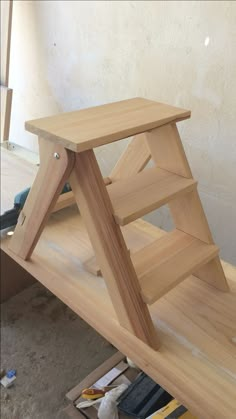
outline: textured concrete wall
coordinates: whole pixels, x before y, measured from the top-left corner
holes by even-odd
[[[42,116],[136,96],[140,96],[192,109],[192,119],[179,124],[186,152],[195,176],[199,181],[199,188],[205,209],[216,241],[222,250],[222,255],[226,260],[236,263],[236,137],[235,133],[236,93],[236,2],[232,1],[187,1],[100,1],[24,1],[14,3],[10,84],[14,89],[11,140],[33,150],[37,150],[36,139],[33,135],[24,132],[24,121]],[[109,172],[123,147],[120,143],[98,150],[99,160],[105,175]],[[170,228],[170,217],[166,208],[149,216],[152,221],[165,228]]]

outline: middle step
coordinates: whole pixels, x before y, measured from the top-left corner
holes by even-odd
[[[147,169],[129,178],[120,180],[107,186],[107,190],[109,194],[112,204],[116,221],[120,225],[125,225],[166,204],[176,197],[191,191],[196,187],[197,182],[193,179],[186,178],[159,168],[154,167],[154,168]]]

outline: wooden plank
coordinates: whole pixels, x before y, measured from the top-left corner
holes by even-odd
[[[181,199],[175,199],[169,203],[169,205],[175,226],[180,230],[193,236],[212,245],[213,241],[212,236],[209,227],[197,190],[194,190],[186,196],[181,197]]]
[[[84,264],[84,267],[87,271],[96,276],[102,276],[102,273],[99,265],[95,256],[93,256],[87,260]]]
[[[194,275],[200,279],[204,280],[205,281],[211,285],[222,291],[227,292],[229,291],[229,284],[228,284],[218,255],[215,258],[199,269],[194,272]]]
[[[176,124],[172,123],[158,128],[153,130],[146,133],[146,137],[148,145],[150,149],[152,157],[158,167],[188,178],[192,178],[191,170],[187,160],[181,140],[177,129]]]
[[[2,86],[1,87],[1,133],[0,142],[9,140],[10,122],[11,115],[12,95],[12,89]]]
[[[114,182],[120,179],[127,178],[143,170],[143,169],[151,158],[151,154],[148,146],[146,140],[146,134],[144,133],[138,135],[130,142],[122,155],[113,169],[110,175],[112,182]]]
[[[16,228],[10,244],[11,251],[15,253],[24,259],[28,259],[31,255],[54,206],[60,194],[62,189],[68,178],[73,167],[74,161],[74,154],[66,150],[61,146],[56,146],[52,143],[45,140],[39,140],[40,159],[41,163],[34,183],[29,193],[23,209],[20,214]],[[54,158],[54,153],[58,153],[59,159]]]
[[[172,121],[176,121],[190,117],[190,111],[141,98],[136,98],[123,101],[77,111],[29,121],[25,125],[26,129],[31,132],[55,142],[62,144],[67,148],[77,152],[84,151],[147,131]]]
[[[178,229],[196,237],[205,242],[213,245],[214,243],[206,217],[197,190],[195,190],[180,199],[176,199],[170,202],[169,205],[175,225]],[[194,274],[199,278],[206,281],[211,285],[223,291],[229,292],[229,288],[223,270],[220,266],[220,261],[218,255],[207,266],[203,266]]]
[[[96,257],[106,282],[107,287],[116,312],[121,325],[129,330],[142,340],[151,346],[156,348],[158,344],[148,309],[142,300],[140,293],[140,287],[126,246],[120,229],[115,222],[110,201],[93,150],[76,154],[76,158],[75,167],[70,177],[69,182],[75,195],[76,200],[87,227],[90,238],[94,248]]]
[[[153,131],[147,134],[147,140],[152,153],[152,156],[157,166],[161,167],[165,169],[188,178],[192,178],[191,172],[187,160],[176,125],[172,124]],[[212,235],[196,188],[188,194],[179,198],[172,200],[169,204],[170,209],[176,228],[201,240],[212,245],[213,243]],[[219,268],[220,259],[217,255],[208,267],[203,267],[198,270],[198,277],[208,282],[213,286],[221,290],[228,291],[229,289],[223,270]],[[212,267],[213,270],[211,275],[209,275],[209,267]]]
[[[1,84],[3,86],[8,86],[9,76],[10,50],[11,35],[12,17],[12,12],[13,2],[8,0],[3,0],[5,1],[1,1]]]
[[[76,204],[75,198],[73,193],[74,192],[70,191],[69,192],[62,194],[59,196],[57,201],[52,211],[52,212],[56,212],[62,209],[70,206]],[[105,185],[109,185],[111,183],[111,179],[108,177],[107,177],[103,179],[105,184]]]
[[[192,190],[196,187],[196,182],[192,179],[188,179],[158,168],[151,168],[143,171],[134,176],[111,184],[107,188],[112,204],[115,218],[118,224],[124,225],[164,205],[177,196],[181,197]]]
[[[75,200],[74,195],[72,191],[71,191],[64,193],[59,196],[57,201],[52,211],[52,212],[56,212],[62,209],[72,205],[75,204]]]
[[[52,215],[32,256],[32,260],[26,262],[8,250],[9,237],[3,238],[2,245],[8,254],[84,319],[123,353],[128,356],[143,370],[181,402],[194,414],[202,419],[211,419],[220,412],[223,419],[233,418],[236,413],[236,377],[235,341],[236,331],[236,269],[225,263],[224,268],[231,287],[231,293],[223,293],[192,277],[183,282],[164,297],[149,308],[157,331],[161,338],[161,347],[159,351],[155,351],[120,326],[105,285],[102,278],[96,278],[83,270],[82,265],[89,255],[91,247],[82,218],[73,207]],[[140,220],[126,227],[134,233],[134,242],[144,245],[148,236],[151,242],[164,234],[162,230]]]
[[[83,380],[66,394],[66,398],[72,401],[73,402],[80,397],[81,394],[83,389],[91,387],[97,381],[104,375],[107,373],[118,364],[125,359],[124,355],[118,351],[115,354],[109,358],[97,368],[93,371]]]
[[[30,261],[25,261],[8,250],[10,237],[2,234],[1,247],[7,254],[86,321],[123,353],[131,358],[136,364],[189,409],[193,414],[202,419],[218,418],[220,412],[222,419],[236,418],[236,369],[235,348],[236,326],[236,268],[224,262],[223,267],[231,289],[230,293],[223,293],[194,277],[184,281],[150,307],[152,318],[161,341],[160,351],[154,351],[120,326],[103,279],[94,277],[83,269],[83,264],[92,254],[92,248],[82,218],[75,207],[70,207],[52,215],[44,230]],[[6,150],[1,151],[2,162],[1,166],[3,187],[1,191],[1,207],[7,209],[18,191],[31,184],[35,175],[36,167]],[[123,228],[131,234],[126,246],[137,250],[167,233],[141,219]],[[10,275],[9,282],[13,279]]]
[[[148,304],[152,304],[161,297],[189,276],[197,269],[206,263],[218,254],[218,248],[213,245],[209,245],[189,235],[177,230],[174,230],[148,246],[140,250],[132,255],[132,260],[141,286],[143,299]]]
[[[91,258],[87,260],[84,264],[85,269],[92,274],[96,276],[100,276],[102,275],[101,270],[97,261],[96,257],[94,256],[91,257]]]

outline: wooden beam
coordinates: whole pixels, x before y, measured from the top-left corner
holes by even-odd
[[[106,188],[108,192],[112,203],[114,216],[118,224],[123,225],[143,216],[166,204],[172,199],[176,197],[183,197],[186,192],[191,191],[196,188],[196,181],[182,177],[168,171],[154,167],[152,167],[127,179],[123,179],[118,182],[113,183]]]
[[[9,88],[4,86],[1,86],[1,135],[0,139],[2,143],[2,141],[7,141],[9,140],[10,122],[11,113],[12,97],[12,89]]]
[[[148,132],[146,134],[148,145],[150,149],[152,157],[158,167],[188,178],[192,178],[191,170],[187,160],[183,146],[178,131],[176,124],[172,123],[173,124],[168,124]]]
[[[192,175],[181,141],[176,124],[172,123],[151,131],[147,133],[147,139],[151,152],[153,158],[157,166],[174,173],[192,179]],[[171,201],[169,204],[170,209],[176,228],[201,240],[209,244],[214,244],[209,226],[197,190],[193,190],[185,195]],[[220,261],[217,255],[209,264],[198,269],[197,276],[201,279],[221,290],[229,291],[229,288],[223,270],[219,268]],[[211,275],[208,274],[211,267],[213,270]]]
[[[35,180],[31,188],[23,209],[20,214],[16,228],[10,244],[10,250],[19,256],[24,259],[29,259],[35,247],[50,214],[59,196],[64,185],[68,179],[74,164],[74,153],[67,151],[60,145],[56,145],[51,142],[44,139],[39,139],[39,145],[40,159],[41,163]],[[54,158],[54,153],[58,153],[58,158]]]
[[[114,182],[120,179],[127,178],[139,172],[144,168],[151,158],[151,154],[148,146],[146,140],[146,134],[144,133],[134,137],[125,150],[119,159],[112,171],[109,177]]]
[[[71,186],[81,213],[84,220],[95,251],[96,258],[103,274],[108,290],[120,323],[124,327],[150,346],[154,348],[158,347],[157,339],[148,308],[141,298],[141,289],[122,234],[119,227],[114,220],[112,206],[97,163],[93,150],[89,150],[81,153],[76,154],[76,160],[74,169],[69,180]]]

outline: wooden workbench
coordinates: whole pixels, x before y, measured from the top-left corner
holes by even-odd
[[[26,262],[12,254],[8,249],[9,236],[3,233],[1,248],[29,273],[39,281],[113,344],[123,353],[129,357],[143,370],[186,406],[200,419],[219,418],[236,419],[236,268],[223,262],[224,269],[231,289],[231,293],[222,293],[204,282],[191,277],[176,287],[150,307],[152,317],[162,344],[159,351],[153,350],[119,325],[105,285],[102,278],[93,276],[84,270],[84,262],[92,256],[93,252],[82,220],[76,207],[72,206],[52,215],[46,227],[30,261]],[[32,183],[36,170],[34,166],[3,150],[2,155],[2,211],[12,206],[14,195],[22,189]],[[132,252],[166,233],[161,230],[139,219],[123,229],[124,235],[129,238],[128,245]]]

